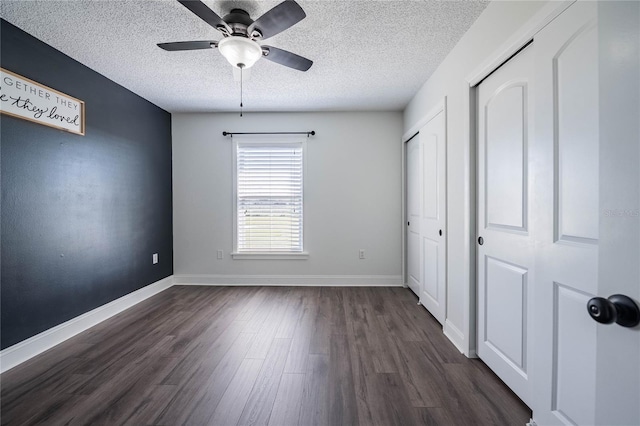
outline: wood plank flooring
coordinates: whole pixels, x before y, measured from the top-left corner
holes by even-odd
[[[1,398],[0,411],[1,425],[272,425],[525,425],[532,413],[481,361],[467,359],[444,337],[440,324],[422,307],[416,305],[417,299],[409,289],[397,288],[221,287],[175,286],[94,327],[0,376]]]

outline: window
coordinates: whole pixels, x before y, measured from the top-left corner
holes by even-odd
[[[234,258],[303,258],[307,255],[303,250],[303,208],[304,142],[298,139],[283,142],[281,136],[276,140],[237,140],[234,136],[235,168],[235,237]]]

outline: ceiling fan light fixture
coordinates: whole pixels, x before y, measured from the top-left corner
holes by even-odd
[[[262,49],[258,43],[245,37],[239,36],[229,36],[219,41],[218,46],[219,51],[227,60],[231,65],[237,68],[251,68],[262,55]]]

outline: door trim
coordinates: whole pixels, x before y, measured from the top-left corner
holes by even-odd
[[[446,123],[446,116],[447,96],[443,96],[445,97],[427,112],[418,122],[407,131],[406,131],[402,137],[403,144],[407,142],[420,132],[418,131],[432,120],[437,115],[441,112],[445,112],[445,125]],[[445,127],[445,134],[447,129]]]
[[[571,5],[578,0],[565,0],[558,2],[551,2],[545,6],[522,27],[518,30],[497,49],[482,63],[471,72],[465,80],[470,87],[476,86],[485,78],[514,55],[533,39],[534,35],[542,29]]]

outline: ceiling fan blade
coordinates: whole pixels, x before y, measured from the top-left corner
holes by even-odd
[[[264,14],[251,24],[248,29],[248,34],[251,34],[253,30],[258,29],[262,35],[262,39],[267,39],[291,27],[306,17],[304,10],[293,0],[286,0],[273,8]]]
[[[264,58],[276,63],[295,69],[302,71],[306,71],[313,65],[313,61],[288,51],[269,46],[262,45],[263,51],[268,51],[267,55],[263,56]]]
[[[160,43],[156,45],[161,48],[168,51],[181,51],[194,50],[214,48],[217,47],[218,41],[181,41],[183,42],[178,42]]]
[[[218,15],[214,12],[207,6],[199,0],[178,0],[179,4],[180,3],[204,21],[213,27],[217,29],[221,26],[225,28],[231,34],[231,30],[227,23]]]

